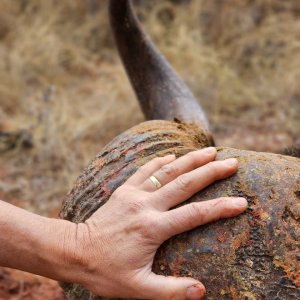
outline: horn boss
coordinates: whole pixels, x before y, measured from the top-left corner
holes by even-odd
[[[172,238],[164,243],[159,249],[154,260],[153,269],[156,273],[166,275],[191,276],[202,281],[207,289],[207,299],[300,299],[300,178],[300,162],[298,158],[268,153],[261,153],[236,149],[218,147],[217,159],[236,157],[239,161],[239,170],[235,175],[228,179],[217,182],[189,199],[188,202],[206,200],[223,196],[242,196],[248,200],[249,208],[246,213],[234,218],[222,220],[200,227]],[[73,188],[66,198],[61,213],[61,217],[76,223],[83,222],[109,199],[114,190],[119,186],[142,165],[155,157],[170,154],[183,155],[194,150],[212,145],[212,140],[204,113],[191,93],[164,59],[141,29],[131,10],[129,1],[121,0],[111,0],[110,5],[111,22],[119,51],[143,110],[148,119],[155,119],[140,124],[124,132],[111,141],[96,157],[78,178]],[[106,299],[92,294],[87,290],[76,284],[63,284],[68,299]]]
[[[299,222],[300,214],[299,198],[300,194],[299,182],[300,166],[297,158],[267,153],[260,153],[228,148],[218,148],[218,159],[236,157],[240,164],[238,173],[230,178],[216,183],[193,196],[189,201],[201,201],[223,196],[243,196],[248,200],[250,209],[242,215],[231,219],[221,220],[177,236],[165,242],[160,248],[156,256],[153,268],[156,273],[167,275],[190,276],[200,279],[206,286],[208,299],[300,299],[299,252],[300,230]],[[65,201],[61,214],[63,218],[77,223],[85,220],[96,210],[107,201],[114,190],[142,165],[156,156],[162,156],[173,153],[179,156],[208,145],[208,140],[198,128],[190,125],[167,121],[148,121],[132,128],[118,136],[99,153],[79,178]],[[100,297],[92,296],[79,285],[65,285],[65,290],[70,299],[105,299]]]

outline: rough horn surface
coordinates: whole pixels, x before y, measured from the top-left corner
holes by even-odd
[[[230,178],[216,183],[195,195],[187,201],[202,201],[222,196],[243,196],[248,200],[250,208],[243,214],[235,218],[218,221],[172,238],[164,243],[159,249],[154,262],[153,269],[158,274],[182,276],[191,276],[202,281],[207,289],[206,299],[293,300],[300,299],[300,271],[299,267],[300,231],[300,159],[276,154],[247,151],[228,148],[218,148],[217,160],[235,156],[240,164],[238,173]],[[61,217],[76,223],[85,221],[91,214],[108,200],[113,191],[125,181],[139,167],[154,157],[174,153],[178,156],[209,145],[205,132],[192,125],[166,121],[149,121],[136,126],[117,137],[100,152],[78,179],[65,201],[61,213]],[[69,299],[108,299],[97,297],[77,284],[65,284],[64,288]]]

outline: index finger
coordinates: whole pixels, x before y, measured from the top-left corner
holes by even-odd
[[[126,182],[127,184],[132,185],[137,185],[141,184],[156,171],[160,169],[163,166],[175,160],[176,158],[175,154],[172,154],[161,157],[157,157],[153,159],[144,165],[139,168]]]
[[[206,187],[215,181],[226,178],[233,174],[237,171],[238,163],[237,159],[232,158],[221,161],[214,161],[207,164],[199,168],[178,177],[174,180],[153,193],[154,198],[152,201],[153,206],[158,208],[163,211],[165,211],[173,207],[186,200],[192,196],[197,192]]]

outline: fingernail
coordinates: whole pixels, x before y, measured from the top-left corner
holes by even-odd
[[[216,148],[214,147],[210,147],[203,149],[203,153],[207,154],[211,154],[216,153]]]
[[[233,158],[229,158],[231,159],[226,159],[225,162],[227,166],[232,167],[237,165],[238,163],[237,159]]]
[[[248,207],[248,203],[246,199],[241,197],[237,198],[234,198],[230,201],[232,201],[232,205],[238,208],[246,208]]]
[[[186,294],[186,300],[195,300],[202,299],[205,293],[205,290],[203,286],[199,284],[198,284],[188,287]]]

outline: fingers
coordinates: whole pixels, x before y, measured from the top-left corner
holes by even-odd
[[[207,148],[191,152],[163,166],[149,176],[142,185],[141,188],[146,191],[156,191],[157,189],[154,184],[150,180],[149,178],[152,174],[160,183],[163,186],[170,182],[179,176],[183,174],[191,171],[215,159],[216,153],[216,148],[212,147]]]
[[[128,179],[126,183],[130,185],[139,185],[141,184],[147,179],[156,171],[166,164],[170,163],[176,159],[175,155],[171,154],[163,157],[157,157],[153,159],[149,162],[142,166],[137,170],[135,174],[134,174]]]
[[[202,299],[205,294],[205,288],[202,283],[194,279],[181,277],[183,278],[170,277],[166,277],[161,275],[157,275],[152,272],[147,279],[147,283],[144,287],[145,293],[144,297],[148,299],[163,299],[186,300],[195,300]]]
[[[234,198],[224,197],[216,199],[202,202],[194,202],[190,204],[182,206],[164,213],[163,222],[166,224],[161,224],[162,227],[164,225],[165,233],[164,239],[167,239],[174,235],[190,230],[198,226],[223,218],[227,218],[235,216],[245,211],[248,205],[246,199],[242,198]]]
[[[217,180],[223,179],[228,177],[237,171],[238,163],[236,159],[233,158],[222,161],[214,161],[207,164],[188,173],[181,175],[174,180],[153,193],[155,198],[152,202],[153,206],[159,209],[164,211],[169,209],[188,199],[197,192],[202,189],[206,187],[212,183]]]

